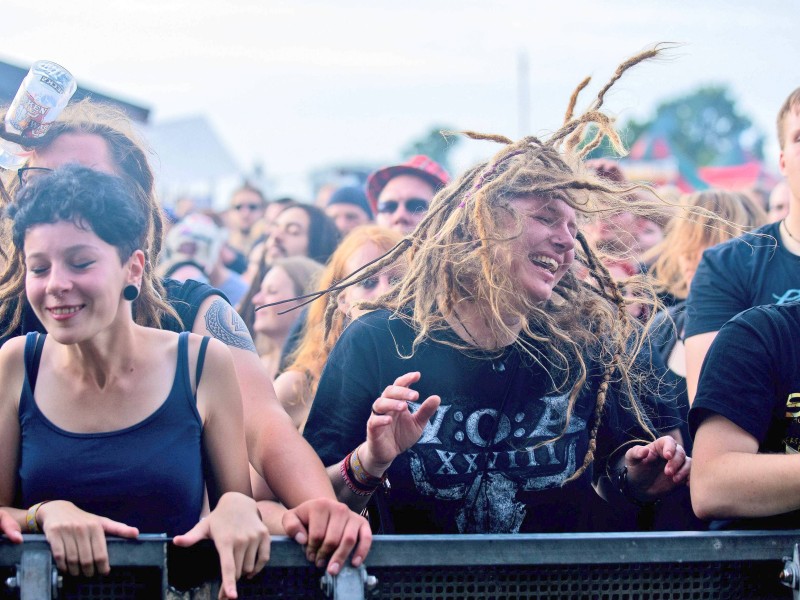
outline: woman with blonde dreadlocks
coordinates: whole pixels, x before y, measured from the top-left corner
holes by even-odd
[[[615,136],[607,118],[597,111],[608,84],[591,110],[578,119],[572,119],[546,143],[531,137],[516,143],[498,136],[467,135],[508,144],[495,158],[466,172],[436,196],[424,221],[384,260],[350,279],[357,282],[410,248],[408,273],[397,286],[370,306],[376,309],[349,325],[328,358],[304,433],[326,464],[339,498],[358,511],[389,477],[392,492],[380,496],[382,524],[399,533],[496,533],[585,531],[608,528],[596,517],[600,508],[594,484],[613,506],[621,508],[653,501],[689,481],[690,460],[675,439],[655,436],[646,410],[634,392],[639,388],[631,338],[638,332],[624,308],[624,300],[579,231],[579,219],[596,205],[631,208],[624,191],[582,170],[572,134],[592,120],[609,136]],[[594,283],[580,282],[575,273],[588,269]],[[336,291],[328,305],[335,309]]]

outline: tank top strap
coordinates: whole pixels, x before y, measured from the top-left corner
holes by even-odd
[[[204,364],[205,356],[210,339],[208,336],[204,336],[201,341],[200,349],[199,350],[196,368],[195,386],[199,388],[199,385],[202,374]]]
[[[32,394],[35,388],[41,359],[42,351],[46,335],[38,332],[31,332],[26,335],[24,351],[24,356],[25,374],[28,381],[29,388]]]
[[[203,336],[197,358],[195,389],[193,391],[190,378],[189,343],[190,332],[182,332],[179,334],[178,349],[178,356],[176,368],[176,376],[175,385],[179,384],[183,391],[182,395],[186,398],[192,409],[193,414],[203,423],[198,412],[197,413],[196,389],[199,384],[200,378],[202,374],[205,356],[207,348],[210,338]]]

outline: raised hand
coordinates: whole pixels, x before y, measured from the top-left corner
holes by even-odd
[[[409,409],[407,402],[416,402],[419,398],[419,393],[408,387],[420,380],[421,372],[410,372],[398,377],[392,385],[386,387],[381,396],[372,404],[372,414],[367,424],[367,441],[360,449],[359,456],[366,470],[376,476],[380,476],[391,464],[396,457],[414,444],[420,437],[430,418],[438,408],[441,400],[438,395],[429,396],[413,414]]]

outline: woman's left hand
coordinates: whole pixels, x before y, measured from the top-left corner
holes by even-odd
[[[628,470],[628,483],[630,492],[642,500],[657,499],[681,485],[688,485],[691,466],[691,458],[687,456],[683,447],[671,436],[664,436],[646,445],[632,447],[625,453],[624,464]]]
[[[222,582],[220,589],[220,598],[237,598],[236,581],[243,575],[251,577],[263,569],[269,559],[270,545],[269,533],[258,512],[255,500],[239,492],[228,492],[223,494],[213,511],[186,534],[174,537],[173,541],[176,546],[188,547],[203,539],[213,539],[220,559]]]

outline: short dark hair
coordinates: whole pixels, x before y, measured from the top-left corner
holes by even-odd
[[[76,165],[68,165],[53,172],[37,177],[18,192],[15,203],[7,207],[7,215],[13,221],[12,238],[16,247],[22,250],[26,232],[35,225],[56,223],[63,221],[71,222],[80,228],[93,231],[100,239],[117,248],[121,261],[127,260],[135,250],[144,248],[148,222],[141,203],[136,200],[136,192],[120,178]]]

